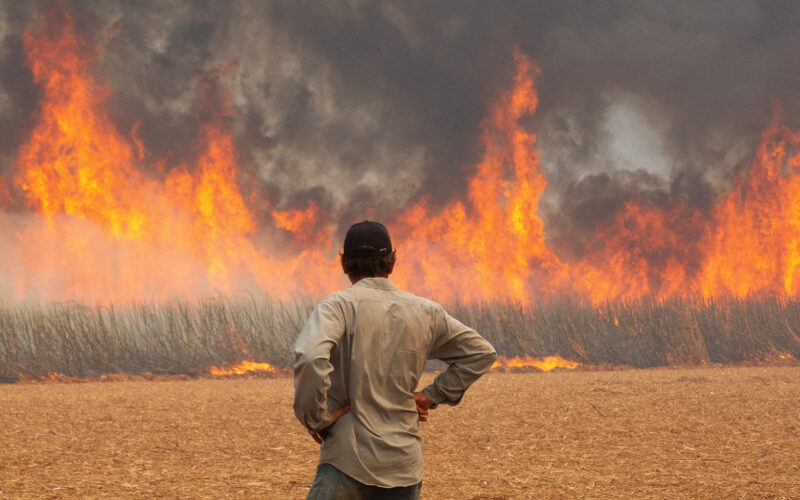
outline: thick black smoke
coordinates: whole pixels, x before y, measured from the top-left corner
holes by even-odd
[[[138,123],[138,134],[154,159],[191,158],[198,126],[204,120],[202,80],[223,66],[231,65],[220,78],[232,97],[233,112],[228,119],[236,135],[243,169],[256,175],[256,186],[275,207],[302,207],[310,196],[346,223],[365,215],[386,218],[425,193],[437,204],[463,195],[470,168],[481,156],[480,123],[499,91],[511,85],[514,46],[540,64],[540,108],[532,122],[550,185],[544,210],[552,237],[588,233],[632,197],[656,204],[680,200],[706,209],[717,192],[729,186],[733,172],[746,168],[777,101],[788,125],[800,126],[800,8],[796,2],[590,2],[378,2],[359,0],[336,2],[186,1],[63,2],[82,30],[102,48],[94,72],[113,90],[107,108],[120,130],[127,133]],[[27,28],[36,29],[37,11],[50,3],[7,0],[0,11],[0,166],[7,176],[36,115],[38,92],[24,63],[20,35]]]

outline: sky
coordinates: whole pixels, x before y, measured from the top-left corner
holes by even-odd
[[[101,48],[92,72],[110,88],[107,111],[121,132],[134,128],[153,158],[189,158],[204,109],[196,105],[203,91],[203,79],[213,74],[232,101],[228,122],[235,135],[241,169],[251,173],[274,208],[302,208],[313,198],[344,227],[367,211],[385,219],[425,195],[434,206],[464,196],[470,169],[481,158],[481,123],[499,93],[513,84],[515,46],[539,65],[539,108],[528,125],[537,135],[537,146],[549,185],[541,209],[550,239],[579,239],[634,198],[657,204],[678,200],[705,209],[752,160],[760,134],[778,108],[786,125],[800,126],[800,3],[788,1],[485,2],[263,1],[63,1],[83,34]],[[16,154],[33,127],[40,95],[25,61],[20,34],[37,26],[37,11],[52,2],[0,1],[0,175],[12,176]]]

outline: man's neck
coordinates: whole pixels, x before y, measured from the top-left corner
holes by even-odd
[[[349,277],[352,285],[363,279],[368,278],[388,278],[389,274],[379,274],[377,275],[373,276],[369,276]]]

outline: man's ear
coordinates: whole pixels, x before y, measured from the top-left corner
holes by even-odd
[[[345,258],[343,254],[340,254],[340,261],[343,272],[345,275],[349,275],[348,272],[347,265],[346,267],[346,262]]]
[[[392,254],[389,264],[387,272],[387,274],[391,274],[396,263],[396,251],[393,251]]]

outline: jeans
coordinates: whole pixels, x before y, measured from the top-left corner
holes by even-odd
[[[405,487],[385,488],[363,484],[346,475],[331,465],[322,463],[318,466],[317,473],[306,500],[385,500],[420,500],[421,482],[415,485]]]

